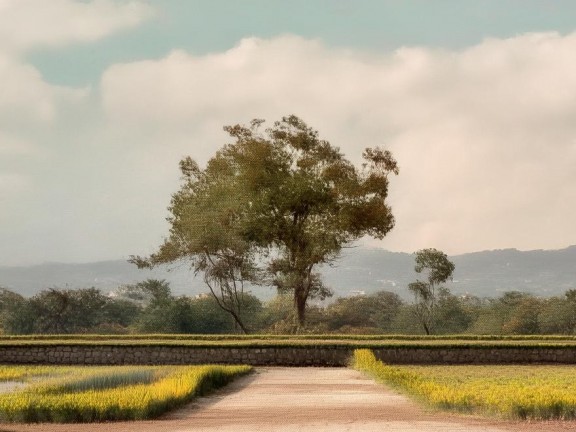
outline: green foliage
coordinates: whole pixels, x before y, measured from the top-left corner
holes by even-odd
[[[225,333],[235,333],[233,322],[228,314],[218,306],[217,302],[211,297],[207,297],[194,300],[193,305],[193,312],[195,319],[192,333],[204,334]]]
[[[476,307],[469,298],[465,297],[462,298],[452,295],[448,289],[440,289],[436,306],[436,310],[433,327],[436,333],[443,334],[460,334],[466,332],[473,321],[476,311]]]
[[[419,280],[409,284],[408,289],[414,294],[415,300],[415,314],[427,335],[433,332],[437,317],[438,299],[439,294],[446,296],[447,294],[438,293],[441,290],[447,290],[439,285],[450,279],[455,268],[453,264],[444,253],[435,249],[432,248],[420,250],[415,253],[415,271],[426,275],[426,281]]]
[[[233,319],[218,304],[212,296],[193,298],[173,295],[168,284],[163,281],[148,280],[141,283],[122,287],[115,296],[105,296],[94,290],[46,290],[28,299],[6,290],[0,292],[0,322],[3,335],[34,335],[71,334],[70,339],[78,339],[77,334],[95,333],[95,340],[106,335],[134,333],[163,333],[185,338],[185,334],[196,335],[229,334],[232,339],[240,330]],[[242,298],[244,306],[241,318],[246,325],[256,333],[275,335],[291,335],[295,333],[324,335],[335,334],[366,335],[370,334],[419,335],[426,332],[417,318],[417,305],[405,303],[394,293],[380,292],[370,295],[337,299],[328,305],[312,305],[308,307],[308,318],[305,326],[298,327],[293,297],[287,293],[278,296],[264,304],[252,294],[244,293]],[[495,299],[480,299],[470,295],[457,296],[440,287],[436,291],[434,319],[431,326],[436,334],[467,334],[467,338],[479,338],[473,335],[488,335],[492,338],[501,335],[574,335],[576,326],[576,299],[570,290],[563,297],[541,298],[518,292],[507,292]]]
[[[547,303],[529,294],[515,291],[510,291],[504,293],[500,298],[488,300],[480,309],[476,320],[471,326],[469,331],[475,333],[510,334],[535,334],[540,333],[540,314],[544,309]],[[560,318],[555,312],[549,309],[548,312],[555,315],[553,318],[548,315],[547,328],[554,328],[554,322],[558,322]],[[564,303],[562,300],[551,303],[557,307]]]
[[[129,323],[130,321],[126,314],[135,310],[124,304],[123,312],[119,313],[119,305],[114,304],[113,300],[105,296],[98,290],[94,288],[73,290],[69,289],[65,290],[52,288],[43,291],[20,304],[17,310],[25,316],[26,322],[13,319],[6,323],[5,331],[9,333],[52,333],[56,334],[97,332],[101,330],[101,326],[107,329],[116,324],[120,327]],[[114,321],[115,317],[119,321]]]
[[[170,235],[158,252],[147,258],[133,257],[131,261],[140,266],[152,266],[184,259],[192,261],[195,271],[204,275],[204,279],[221,307],[233,316],[238,326],[247,331],[241,319],[242,297],[245,282],[253,284],[273,284],[279,292],[292,294],[299,328],[304,325],[307,301],[312,298],[324,298],[331,294],[315,270],[315,266],[335,260],[344,245],[366,235],[383,238],[394,226],[394,218],[386,201],[388,190],[388,174],[398,172],[398,166],[389,151],[367,148],[363,154],[365,162],[361,169],[356,168],[339,150],[318,137],[318,133],[295,116],[288,116],[262,132],[260,128],[264,120],[254,120],[249,127],[238,125],[224,127],[234,141],[220,149],[203,170],[190,158],[182,159],[180,167],[184,180],[180,191],[173,195],[170,211]]]
[[[327,306],[325,313],[326,317],[326,322],[329,331],[342,332],[358,332],[369,333],[391,331],[391,326],[403,302],[398,295],[394,293],[381,291],[372,295],[364,296],[358,296],[338,299],[333,303]]]
[[[567,293],[566,298],[560,298],[556,297],[545,300],[541,306],[538,316],[539,329],[542,334],[574,334],[576,331],[576,302],[571,294],[571,290]]]
[[[31,333],[33,330],[33,325],[35,316],[30,304],[23,296],[1,287],[0,292],[0,323],[3,333],[22,334]]]
[[[412,304],[403,304],[399,309],[391,324],[391,332],[394,334],[417,335],[423,334],[423,329],[421,323],[415,318],[417,315],[416,306]]]

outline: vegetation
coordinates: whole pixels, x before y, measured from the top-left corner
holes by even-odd
[[[394,222],[390,207],[386,203],[389,173],[398,173],[398,167],[390,152],[375,148],[367,148],[363,154],[365,162],[359,170],[335,147],[318,137],[318,133],[294,115],[283,118],[264,131],[260,131],[264,120],[253,120],[249,127],[238,125],[224,127],[234,142],[221,148],[202,170],[192,158],[184,158],[179,165],[184,180],[181,189],[173,195],[170,207],[170,234],[158,252],[147,258],[133,257],[131,261],[143,268],[183,260],[191,261],[196,272],[204,274],[204,279],[218,305],[232,316],[236,324],[246,333],[250,330],[242,318],[245,283],[273,285],[281,293],[291,293],[294,303],[297,329],[304,327],[308,299],[324,298],[331,293],[323,284],[316,266],[334,261],[344,246],[366,235],[381,239],[392,229]]]
[[[355,351],[354,360],[354,367],[437,408],[452,410],[469,413],[478,413],[523,419],[576,419],[576,378],[572,366],[476,366],[472,365],[458,366],[388,366],[377,360],[372,352],[364,349]]]
[[[245,366],[178,366],[134,367],[130,366],[98,367],[17,367],[1,367],[0,372],[0,380],[20,380],[29,382],[24,388],[0,395],[0,417],[1,421],[22,422],[89,422],[119,420],[132,420],[153,418],[188,401],[212,388],[222,386],[240,374],[248,373],[252,368]]]
[[[38,347],[55,345],[72,347],[89,346],[105,347],[111,346],[180,347],[213,348],[259,348],[323,346],[330,347],[346,347],[355,349],[368,348],[423,348],[438,349],[444,347],[454,347],[460,349],[473,348],[488,349],[513,348],[518,349],[551,348],[556,350],[573,349],[576,345],[576,337],[516,336],[473,336],[461,335],[439,336],[417,336],[395,335],[376,336],[356,335],[310,335],[297,336],[281,335],[257,335],[223,336],[199,335],[160,335],[110,336],[106,335],[30,336],[13,336],[0,338],[0,346]]]
[[[112,295],[106,295],[93,288],[73,290],[47,289],[28,299],[5,289],[0,289],[0,334],[8,335],[93,334],[111,335],[164,334],[192,335],[227,334],[236,335],[239,331],[230,315],[221,309],[212,296],[195,298],[173,295],[166,281],[147,280],[136,284],[119,287]],[[463,335],[469,339],[481,334],[496,338],[502,335],[576,335],[576,290],[569,290],[562,297],[541,298],[518,292],[507,292],[498,298],[479,298],[472,296],[456,296],[445,290],[437,290],[436,295],[435,310],[430,327],[435,335]],[[327,335],[336,334],[385,336],[390,335],[423,335],[426,331],[416,318],[416,305],[406,302],[395,293],[382,291],[372,294],[336,299],[327,305],[309,305],[307,325],[299,331],[301,335]],[[283,335],[294,333],[295,312],[291,295],[280,295],[265,303],[250,294],[244,293],[243,320],[254,334]]]
[[[448,290],[438,285],[450,279],[455,268],[454,264],[448,259],[447,255],[442,252],[435,249],[424,249],[416,252],[416,260],[415,271],[419,274],[423,272],[427,276],[425,281],[418,280],[409,284],[408,289],[415,295],[415,306],[414,311],[417,318],[427,335],[432,334],[436,321],[436,315],[438,307],[439,296],[446,298],[449,294]]]

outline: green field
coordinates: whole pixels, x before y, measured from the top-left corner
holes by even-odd
[[[401,347],[436,347],[440,346],[479,347],[489,348],[494,347],[576,347],[576,336],[511,336],[477,335],[418,336],[406,335],[261,335],[160,335],[147,335],[40,335],[18,336],[0,336],[0,346],[21,345],[25,346],[42,345],[122,345],[187,346],[209,347],[217,346],[257,347],[327,345],[336,346],[348,346],[356,348]]]
[[[59,366],[0,366],[0,381],[7,385],[16,384],[15,390],[0,394],[0,420],[11,422],[89,422],[119,420],[133,420],[153,418],[169,410],[179,406],[208,391],[226,384],[237,376],[250,372],[251,367],[247,366],[105,366],[83,367]]]
[[[512,418],[541,420],[548,419],[576,419],[576,371],[573,366],[539,365],[478,366],[471,365],[455,366],[394,366],[386,365],[376,359],[370,350],[356,350],[354,358],[354,367],[369,374],[375,378],[400,390],[433,407],[469,413],[478,413]]]

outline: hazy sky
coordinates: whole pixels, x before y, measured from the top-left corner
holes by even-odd
[[[406,252],[433,246],[451,254],[501,248],[555,249],[576,243],[576,2],[569,0],[389,0],[154,0],[144,1],[0,0],[0,265],[23,265],[48,261],[81,262],[151,254],[169,231],[166,219],[170,195],[179,188],[178,161],[188,154],[203,164],[228,139],[221,126],[263,117],[271,122],[289,114],[297,114],[357,163],[364,147],[380,145],[391,150],[400,164],[400,176],[391,179],[390,201],[397,220],[396,228],[381,242],[365,241],[371,245]]]

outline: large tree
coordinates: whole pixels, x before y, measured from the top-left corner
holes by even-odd
[[[454,264],[450,261],[445,253],[433,248],[418,250],[415,254],[415,272],[426,275],[426,281],[419,280],[409,284],[408,288],[415,295],[415,309],[416,315],[427,335],[432,334],[435,323],[438,306],[439,297],[448,295],[448,290],[440,285],[450,279],[455,268]]]
[[[355,167],[338,149],[319,137],[317,132],[295,116],[288,116],[262,131],[263,120],[253,120],[249,126],[234,125],[223,128],[235,140],[219,150],[203,170],[189,157],[179,163],[183,176],[182,189],[173,195],[170,209],[170,234],[158,252],[147,258],[134,257],[132,261],[141,266],[151,266],[190,258],[196,271],[204,273],[205,279],[215,295],[233,315],[241,315],[238,311],[244,282],[273,285],[280,291],[293,294],[299,326],[304,325],[307,300],[314,297],[324,297],[330,293],[315,270],[318,265],[335,260],[344,246],[366,235],[381,239],[393,228],[394,220],[390,207],[386,203],[389,173],[398,173],[397,164],[390,152],[377,148],[367,148],[363,154],[365,162],[360,168]]]

